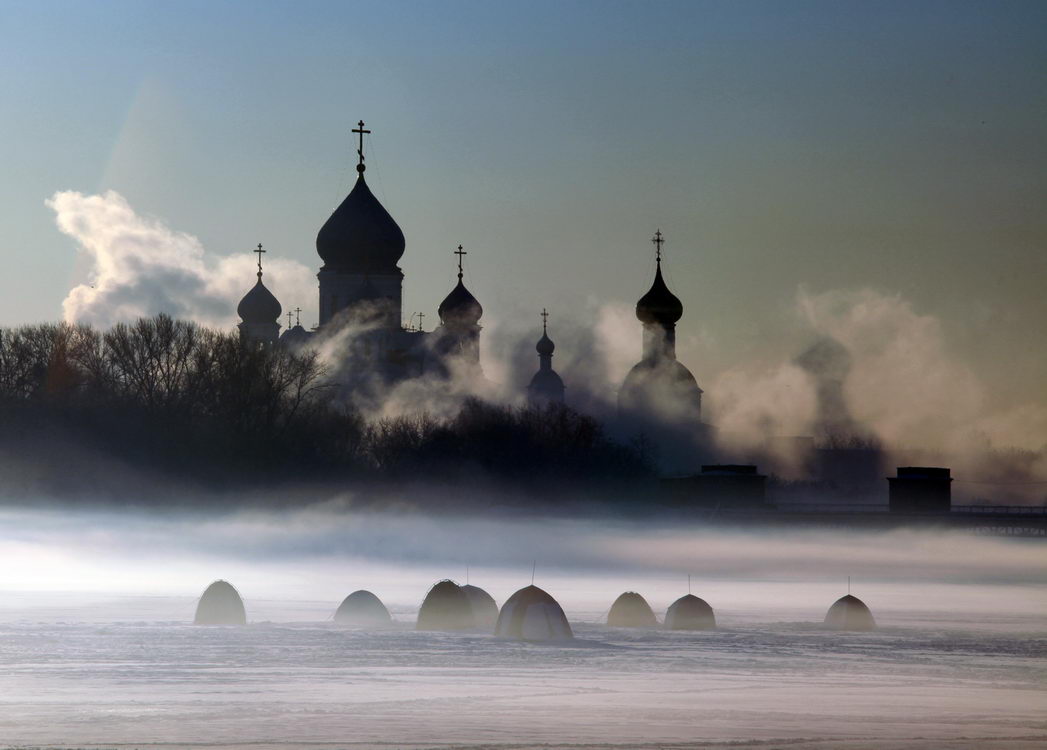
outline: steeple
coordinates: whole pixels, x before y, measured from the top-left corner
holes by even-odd
[[[528,387],[528,397],[533,403],[550,402],[563,403],[565,387],[561,378],[552,368],[551,362],[555,346],[554,342],[548,337],[547,324],[549,314],[544,307],[541,313],[542,321],[542,335],[535,347],[539,357],[539,369],[532,379]]]
[[[483,311],[482,306],[464,285],[462,259],[467,253],[460,244],[454,253],[458,258],[458,281],[456,286],[441,303],[438,309],[438,315],[444,325],[456,325],[460,326],[477,325]]]
[[[479,337],[481,329],[479,322],[484,309],[463,283],[463,268],[462,259],[467,253],[460,244],[453,253],[458,259],[457,284],[438,307],[438,313],[441,323],[436,332],[436,351],[439,355],[444,369],[448,369],[452,359],[477,376],[481,375],[479,361]]]

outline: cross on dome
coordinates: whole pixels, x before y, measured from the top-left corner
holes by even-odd
[[[357,127],[352,130],[351,132],[359,134],[359,141],[358,152],[359,162],[356,170],[361,173],[365,170],[363,148],[363,138],[364,134],[369,134],[372,132],[364,128],[365,124],[363,120],[360,120]]]
[[[296,316],[296,325],[300,325],[300,317],[301,309],[300,307],[296,307],[294,311]]]
[[[547,333],[547,320],[549,316],[547,311],[544,307],[540,315],[543,320],[543,334]]]
[[[458,255],[458,277],[460,281],[463,277],[463,267],[462,263],[464,255],[469,254],[463,250],[463,246],[460,244],[457,249],[453,254]]]
[[[260,281],[262,274],[262,255],[266,252],[263,248],[262,244],[259,243],[256,250],[252,251],[258,255],[258,268],[257,275]]]
[[[662,245],[665,241],[661,232],[658,229],[651,241],[656,247],[656,262],[660,264],[661,258],[661,253]]]

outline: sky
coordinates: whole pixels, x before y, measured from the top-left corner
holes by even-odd
[[[559,363],[570,363],[565,328],[617,325],[639,357],[640,331],[628,310],[651,283],[654,230],[664,232],[667,282],[686,307],[679,326],[680,354],[714,402],[777,379],[780,368],[819,335],[830,333],[859,349],[868,341],[896,340],[893,355],[871,359],[894,371],[864,371],[857,383],[895,385],[859,417],[876,413],[884,399],[972,411],[968,420],[1033,447],[1047,435],[1047,137],[1047,5],[1041,2],[341,2],[0,2],[0,259],[0,326],[69,318],[74,287],[88,295],[118,215],[127,247],[164,237],[143,261],[200,277],[201,294],[227,300],[230,326],[236,299],[253,284],[251,248],[266,245],[270,284],[287,309],[301,305],[306,326],[316,323],[315,234],[355,181],[352,127],[362,118],[373,132],[366,142],[369,184],[405,231],[405,313],[424,311],[431,329],[437,305],[455,283],[454,246],[466,246],[466,283],[485,307],[486,347],[499,352],[498,336],[538,337],[539,310],[547,306]],[[143,296],[173,305],[162,289],[144,287]]]

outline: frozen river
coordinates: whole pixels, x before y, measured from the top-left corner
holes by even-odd
[[[892,595],[871,591],[883,628],[868,634],[831,634],[812,624],[822,613],[805,594],[786,600],[795,585],[758,586],[767,606],[719,611],[721,630],[697,633],[610,629],[597,623],[603,614],[580,590],[600,599],[613,583],[576,581],[559,593],[578,636],[572,645],[523,645],[480,634],[418,633],[410,629],[411,612],[400,611],[396,628],[369,632],[339,629],[328,620],[337,602],[247,599],[251,624],[242,628],[191,627],[192,597],[9,593],[0,612],[0,745],[50,747],[322,748],[501,747],[673,748],[678,747],[893,748],[1041,748],[1047,746],[1047,633],[1043,586],[1004,589],[1023,603],[1016,613],[992,616],[979,609],[975,586],[969,599],[976,611],[966,614],[957,608],[922,611],[911,606],[927,589],[894,586]],[[652,604],[663,612],[669,594],[655,589]]]

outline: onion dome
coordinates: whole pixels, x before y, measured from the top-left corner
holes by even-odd
[[[538,354],[542,356],[550,356],[554,353],[555,346],[554,342],[548,337],[546,332],[543,330],[543,334],[537,343],[535,348]]]
[[[353,189],[320,229],[316,239],[317,252],[324,262],[324,268],[341,273],[374,274],[399,274],[398,262],[405,250],[405,240],[402,230],[369,189],[364,178],[361,164],[359,177]]]
[[[514,593],[504,604],[499,614],[496,626],[497,637],[528,641],[547,641],[564,640],[573,638],[573,633],[563,610],[557,601],[545,591],[532,584]]]
[[[714,612],[710,605],[701,598],[688,594],[675,601],[668,609],[665,618],[665,628],[673,630],[698,630],[715,629],[716,625]]]
[[[867,605],[858,598],[848,594],[837,600],[829,609],[824,620],[825,625],[838,630],[862,631],[876,629],[876,623]]]
[[[274,295],[266,288],[261,279],[261,274],[259,271],[257,284],[242,298],[237,308],[237,313],[245,323],[276,323],[282,314],[282,307]]]
[[[245,609],[240,595],[232,585],[223,580],[217,580],[206,589],[199,600],[193,624],[200,625],[246,625]]]
[[[642,595],[635,592],[625,592],[618,597],[612,605],[607,618],[607,625],[614,627],[653,627],[658,625],[657,619],[649,605]]]
[[[646,324],[656,324],[667,325],[674,324],[682,317],[683,311],[682,303],[667,287],[663,279],[659,259],[654,281],[649,291],[637,302],[635,314],[640,321]]]
[[[440,304],[438,308],[439,317],[443,323],[470,325],[476,325],[483,313],[482,307],[473,295],[467,290],[462,281],[462,274],[459,273],[457,285]]]
[[[391,617],[386,607],[377,596],[367,590],[358,590],[347,596],[338,608],[334,616],[335,622],[340,624],[359,627],[368,627],[388,625],[391,623]]]

